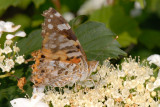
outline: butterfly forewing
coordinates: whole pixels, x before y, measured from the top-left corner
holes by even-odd
[[[32,79],[31,79],[35,86],[41,86],[41,85],[45,86],[47,85],[57,87],[62,87],[69,83],[70,82],[74,83],[79,80],[84,80],[91,73],[90,70],[92,69],[91,65],[97,64],[97,62],[90,64],[92,63],[87,63],[85,54],[79,42],[71,29],[69,25],[61,15],[57,11],[50,7],[48,11],[47,9],[43,14],[44,18],[45,16],[45,20],[42,26],[42,35],[44,39],[42,45],[42,49],[38,51],[33,55],[35,58],[35,64],[31,67],[33,68]]]

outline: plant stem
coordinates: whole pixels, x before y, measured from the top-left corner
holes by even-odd
[[[7,73],[3,75],[0,75],[0,78],[4,78],[12,75],[12,73]]]

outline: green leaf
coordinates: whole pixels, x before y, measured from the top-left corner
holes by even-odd
[[[90,16],[90,20],[93,21],[97,21],[105,23],[107,26],[108,28],[109,26],[109,22],[110,18],[113,13],[112,12],[112,7],[110,6],[106,7],[103,7],[100,9],[93,12]]]
[[[127,32],[131,37],[135,37],[137,38],[140,34],[140,30],[138,26],[138,23],[132,18],[128,16],[127,15],[123,9],[125,9],[121,6],[118,5],[114,6],[102,7],[101,9],[97,10],[91,14],[90,19],[90,20],[99,21],[105,23],[107,27],[111,29],[112,31],[118,35],[124,32]]]
[[[0,0],[0,11],[2,9],[6,9],[10,6],[14,6],[18,5],[21,1],[22,0]]]
[[[31,0],[21,0],[21,2],[18,6],[23,9],[26,9],[31,2]]]
[[[118,40],[118,41],[121,45],[122,47],[126,47],[130,45],[131,43],[136,44],[137,44],[137,39],[133,37],[132,37],[126,32],[124,32],[119,35],[117,36],[119,36],[117,40]]]
[[[93,22],[89,21],[81,25],[76,29],[75,28],[75,33],[79,40],[87,56],[88,60],[98,60],[102,62],[104,60],[108,58],[117,58],[119,54],[120,55],[125,55],[127,54],[118,47],[120,47],[119,43],[115,40],[113,36],[116,35],[108,29],[106,28],[105,24],[97,22]]]
[[[118,6],[114,7],[116,6],[114,6],[113,10],[112,10],[114,14],[112,16],[110,19],[110,20],[109,24],[111,29],[112,29],[112,31],[119,35],[120,34],[124,32],[128,32],[130,36],[134,37],[138,37],[140,35],[140,31],[138,25],[138,23],[133,19],[125,14],[122,7]]]
[[[69,23],[71,27],[73,30],[77,28],[78,26],[86,21],[87,21],[88,17],[85,15],[82,15],[78,16],[70,21]]]
[[[15,23],[15,25],[21,25],[21,29],[23,29],[30,26],[31,24],[31,20],[27,15],[23,14],[18,14],[13,17],[14,18],[9,19],[7,19]]]
[[[13,6],[17,6],[24,9],[27,8],[28,5],[30,4],[31,0],[0,0],[0,10],[6,10],[8,7]]]
[[[34,27],[40,26],[43,22],[44,21],[40,19],[38,20],[33,20],[31,26]]]
[[[45,0],[32,0],[36,7],[36,8],[40,8],[38,7],[45,2]]]
[[[160,42],[159,44],[160,40],[160,31],[152,30],[143,30],[142,33],[139,38],[139,41],[143,44],[150,49],[153,49],[155,47],[160,47]]]
[[[17,43],[17,45],[20,49],[20,53],[18,54],[22,54],[20,55],[25,54],[26,55],[31,53],[32,52],[41,48],[42,40],[41,31],[39,28],[38,30],[32,31],[27,38],[25,38],[21,40]]]
[[[149,8],[148,8],[149,11],[152,11],[153,13],[157,13],[159,16],[160,17],[160,0],[147,0],[147,5]],[[149,6],[148,5],[149,5]]]

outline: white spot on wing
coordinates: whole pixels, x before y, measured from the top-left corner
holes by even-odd
[[[51,22],[51,19],[48,19],[48,22]]]
[[[55,37],[56,33],[52,33],[49,37],[49,39],[53,39]]]
[[[61,14],[57,12],[56,11],[55,16],[60,17],[61,15]]]
[[[52,44],[51,46],[50,44],[50,48],[56,48],[56,45]]]
[[[42,30],[42,33],[45,33],[45,30]]]
[[[64,48],[68,46],[73,46],[73,44],[72,40],[67,41],[69,42],[61,43],[59,47],[60,49]]]
[[[60,35],[58,39],[60,43],[61,42],[66,41],[66,38],[62,35]]]
[[[60,62],[59,65],[60,67],[65,68],[66,66],[66,64],[62,62]]]
[[[51,18],[53,18],[53,15],[50,15]]]
[[[57,26],[60,31],[61,29],[61,31],[65,29],[65,30],[69,30],[71,28],[69,27],[65,24],[60,24]]]
[[[78,56],[83,55],[79,52],[75,52],[71,53],[68,53],[67,56],[70,57],[74,56]]]
[[[71,28],[69,24],[67,22],[66,26],[67,25],[69,29]]]
[[[48,24],[48,28],[51,29],[53,29],[53,25],[52,24]]]
[[[48,44],[45,44],[44,46],[47,50],[48,48]]]
[[[58,76],[58,71],[56,70],[53,71],[55,72],[51,72],[51,75],[54,76]]]
[[[52,66],[56,66],[55,63],[55,61],[50,61],[50,64],[48,65]]]

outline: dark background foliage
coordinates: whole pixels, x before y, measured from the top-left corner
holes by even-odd
[[[86,16],[78,17],[77,18],[81,20],[80,23],[87,21],[96,21],[95,23],[91,22],[84,23],[82,27],[87,26],[92,27],[92,24],[99,26],[96,30],[99,28],[103,30],[104,26],[111,29],[106,32],[102,30],[106,35],[114,35],[114,38],[117,34],[120,37],[116,40],[120,43],[122,49],[129,55],[133,56],[140,56],[142,60],[146,58],[150,55],[155,53],[160,54],[160,0],[114,0],[107,6],[103,6],[99,9],[94,11]],[[40,48],[42,39],[40,36],[41,28],[41,24],[44,20],[41,15],[44,11],[50,7],[54,8],[62,14],[69,11],[73,13],[76,18],[77,12],[86,0],[0,0],[0,20],[9,21],[13,21],[16,25],[20,24],[22,26],[21,29],[25,31],[28,35],[25,39],[20,38],[16,38],[13,40],[17,40],[20,42],[17,44],[21,50],[21,54],[25,54],[27,59],[30,57],[29,54],[36,49]],[[31,95],[32,91],[32,85],[33,85],[30,81],[30,77],[31,71],[30,65],[34,62],[29,62],[29,64],[22,64],[21,66],[17,66],[15,74],[18,78],[25,76],[27,80],[27,84],[23,88],[27,91],[23,94],[20,89],[16,86],[17,82],[17,79],[13,77],[7,77],[0,80],[1,85],[0,86],[0,106],[5,107],[10,106],[9,101],[15,98],[22,97],[27,94]],[[91,51],[96,52],[95,50],[100,47],[91,49],[94,45],[91,47],[87,47],[91,44],[84,45],[87,41],[80,36],[81,31],[85,33],[84,29],[80,26],[72,23],[77,19],[70,21],[71,25],[77,35],[84,49],[88,51],[86,53],[89,57]],[[114,56],[111,52],[111,56],[105,56],[106,58],[111,57],[115,58],[119,55],[124,55],[124,52],[116,48],[120,46],[115,41],[111,46],[115,46],[116,50],[110,50],[115,52],[118,50],[118,54]],[[141,5],[141,9],[135,9],[135,1],[138,1]],[[108,55],[109,51],[109,47],[105,50],[104,48],[98,51],[102,51],[104,54]],[[27,41],[33,39],[36,41],[31,41],[32,43],[28,45],[24,45]],[[0,43],[4,43],[5,34],[0,39]],[[130,14],[133,12],[139,12],[139,14],[135,15]],[[89,33],[87,35],[93,35],[95,34]],[[103,39],[99,38],[100,42]],[[90,59],[93,59],[91,54]],[[103,23],[97,23],[101,21]],[[36,35],[39,35],[38,39]],[[98,43],[101,44],[101,42]]]

